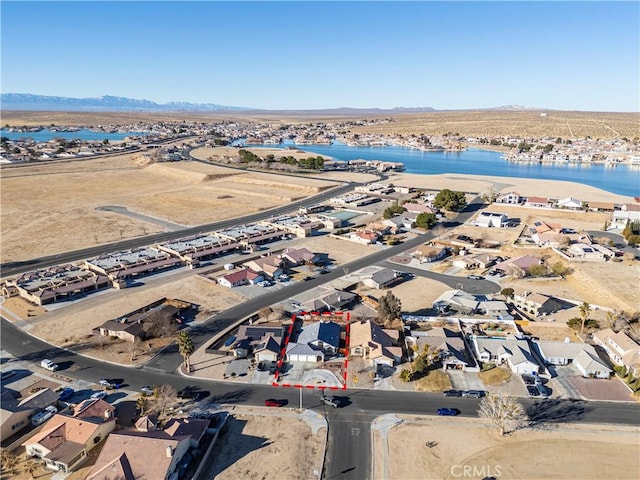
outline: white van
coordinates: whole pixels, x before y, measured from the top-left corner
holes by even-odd
[[[37,426],[42,424],[52,417],[57,411],[56,407],[52,406],[48,406],[43,410],[33,416],[31,421],[32,425]]]
[[[58,369],[58,365],[52,361],[48,359],[43,359],[41,362],[40,366],[45,369],[51,371],[55,371]]]

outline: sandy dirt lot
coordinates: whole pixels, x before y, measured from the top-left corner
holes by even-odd
[[[408,423],[392,429],[388,435],[389,479],[446,479],[463,478],[480,479],[490,477],[514,479],[595,479],[630,480],[637,477],[640,466],[640,446],[636,428],[569,424],[559,424],[547,429],[525,429],[506,436],[500,436],[496,430],[484,426],[481,420],[454,418],[446,420],[426,417],[403,417]],[[383,466],[377,461],[374,478],[382,478]],[[436,442],[435,446],[428,448],[425,442]],[[462,477],[465,465],[470,474]]]
[[[327,430],[323,428],[314,434],[310,426],[301,419],[287,416],[261,415],[257,412],[252,415],[232,413],[227,422],[227,430],[219,439],[212,452],[213,464],[210,473],[210,478],[236,480],[236,479],[263,480],[272,478],[296,480],[302,479],[317,478],[313,471],[320,471],[324,454],[324,440]]]
[[[132,211],[184,225],[196,225],[244,215],[291,202],[314,194],[335,183],[321,180],[242,171],[190,162],[147,164],[134,155],[124,155],[111,158],[3,169],[1,181],[2,262],[22,260],[159,232],[162,227],[113,212],[97,211],[97,207],[112,205],[124,206]]]
[[[363,287],[358,290],[361,294],[368,294],[378,298],[383,295],[390,289],[395,296],[399,298],[401,303],[402,311],[408,314],[420,315],[424,314],[424,311],[431,308],[432,304],[441,294],[450,289],[446,284],[425,278],[419,276],[388,289],[380,290],[367,287]]]

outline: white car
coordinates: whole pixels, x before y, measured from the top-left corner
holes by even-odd
[[[99,391],[94,393],[89,397],[92,399],[103,399],[108,396],[108,393],[105,391]]]
[[[55,371],[58,369],[58,365],[52,361],[48,359],[43,359],[40,364],[42,368],[43,368],[50,371]]]
[[[31,420],[32,425],[36,426],[41,425],[57,413],[56,407],[52,406],[48,406],[43,410],[33,416]]]

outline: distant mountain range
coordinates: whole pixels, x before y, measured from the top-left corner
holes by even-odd
[[[78,98],[15,93],[2,93],[0,97],[0,110],[35,111],[118,112],[260,112],[264,113],[273,112],[292,114],[299,113],[311,113],[324,115],[377,114],[391,114],[433,112],[438,110],[431,107],[398,107],[390,109],[372,108],[352,108],[346,107],[322,109],[296,110],[268,110],[244,107],[182,102],[172,102],[161,104],[149,100],[112,96],[107,96],[84,98]],[[509,105],[485,110],[535,110],[535,108],[516,105]]]
[[[172,102],[161,104],[152,101],[113,96],[105,96],[89,98],[78,98],[12,93],[2,93],[0,97],[0,109],[5,110],[54,111],[87,111],[140,112],[208,112],[238,111],[251,110],[246,108],[213,104],[196,104],[185,102]]]

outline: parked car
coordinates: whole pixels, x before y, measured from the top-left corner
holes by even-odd
[[[150,396],[154,395],[155,391],[154,387],[152,386],[147,386],[149,385],[145,386],[142,386],[141,389],[141,393],[145,396]]]
[[[179,399],[186,399],[199,400],[201,396],[201,392],[198,391],[191,388],[186,388],[177,392],[177,395]]]
[[[528,394],[531,397],[538,397],[540,394],[538,390],[535,386],[531,385],[528,385],[526,386]]]
[[[479,280],[485,279],[484,278],[484,277],[477,275],[471,275],[467,276],[468,279]]]
[[[336,408],[340,407],[340,403],[336,398],[331,396],[327,397],[326,396],[322,396],[321,398],[321,402],[334,408]]]
[[[49,359],[43,359],[40,364],[41,367],[52,372],[58,370],[59,366],[55,363]]]
[[[36,426],[41,425],[57,413],[56,407],[52,406],[48,406],[43,410],[33,416],[31,420],[32,425]]]
[[[75,392],[72,388],[68,387],[64,387],[59,393],[59,400],[63,401],[71,397]]]
[[[459,390],[447,390],[443,392],[443,395],[446,397],[460,397],[462,396],[462,392]]]
[[[539,393],[542,397],[549,397],[549,393],[548,389],[544,386],[540,384],[539,383],[536,387]]]
[[[460,414],[460,410],[456,408],[438,408],[437,410],[437,414],[441,416],[455,416]]]
[[[235,335],[230,337],[225,341],[224,346],[227,347],[231,346],[235,341],[236,340],[236,336]]]
[[[258,363],[257,368],[258,371],[266,371],[267,369],[267,367],[266,362],[262,361]]]
[[[311,276],[305,276],[303,279],[303,281],[308,281],[313,279],[313,277]]]
[[[107,397],[108,396],[108,392],[104,391],[99,391],[94,393],[89,397],[92,399],[103,399]]]
[[[277,399],[268,399],[266,400],[265,401],[265,406],[270,407],[281,407],[285,405],[286,401],[285,400]]]
[[[109,389],[117,389],[121,387],[121,384],[113,380],[107,379],[101,379],[100,378],[99,383],[102,387]]]
[[[462,392],[462,397],[480,398],[485,396],[485,392],[481,390],[467,390]]]

